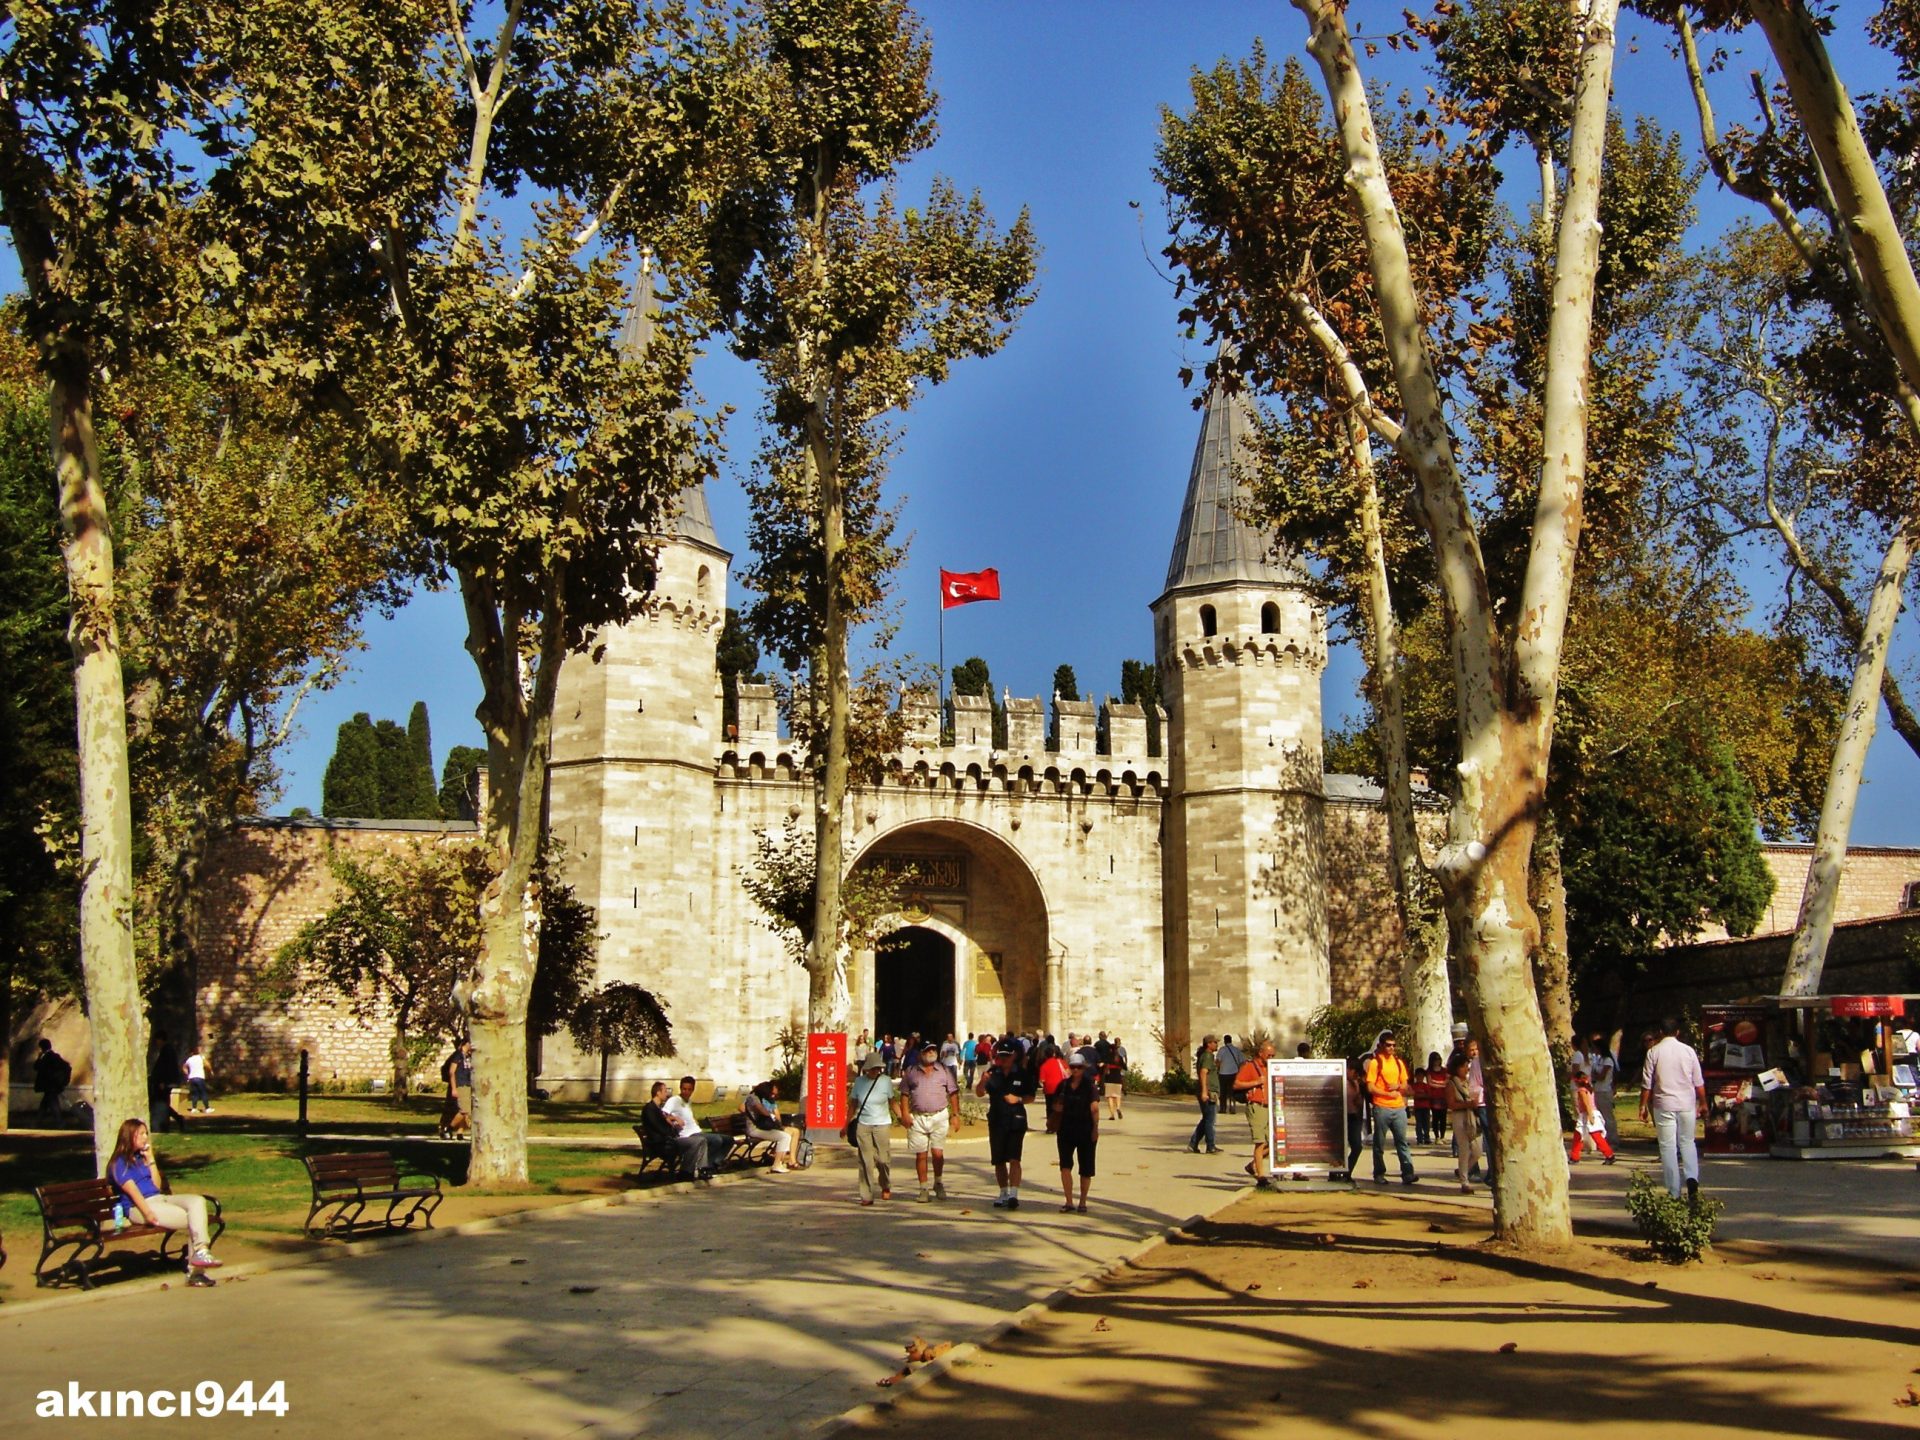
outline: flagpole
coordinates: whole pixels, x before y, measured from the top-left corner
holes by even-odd
[[[946,668],[944,664],[944,618],[946,598],[944,580],[939,580],[938,633],[937,706],[937,735],[940,743],[944,744],[945,730],[944,703],[944,689],[946,677]]]

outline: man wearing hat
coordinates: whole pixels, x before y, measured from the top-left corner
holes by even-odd
[[[980,1078],[975,1093],[988,1100],[988,1130],[990,1153],[1000,1191],[993,1208],[1018,1210],[1022,1152],[1028,1124],[1026,1108],[1033,1096],[1034,1081],[1018,1063],[1019,1049],[1009,1041],[1004,1041],[993,1050],[993,1067]]]
[[[958,1123],[958,1085],[950,1067],[939,1062],[939,1046],[930,1040],[923,1042],[916,1060],[905,1070],[900,1084],[899,1115],[908,1133],[919,1185],[918,1199],[922,1204],[947,1197],[944,1185],[944,1145],[951,1121]],[[929,1191],[928,1157],[932,1161],[932,1187]]]
[[[851,1083],[848,1109],[860,1165],[860,1205],[873,1206],[876,1197],[882,1200],[891,1199],[890,1178],[890,1133],[897,1090],[887,1074],[887,1061],[878,1049],[867,1054],[861,1062],[861,1074]]]

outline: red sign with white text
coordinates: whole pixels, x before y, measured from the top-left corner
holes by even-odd
[[[806,1120],[809,1129],[840,1130],[846,1123],[844,1096],[847,1076],[847,1036],[842,1033],[816,1033],[808,1035],[805,1087]]]
[[[1831,999],[1831,1013],[1838,1017],[1867,1018],[1887,1016],[1898,1016],[1904,1012],[1904,998],[1896,996],[1836,996]]]

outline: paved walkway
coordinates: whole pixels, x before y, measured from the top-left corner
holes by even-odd
[[[1227,1202],[1243,1184],[1243,1121],[1221,1117],[1233,1148],[1214,1159],[1184,1153],[1190,1105],[1136,1100],[1103,1138],[1092,1215],[1060,1215],[1050,1138],[1035,1133],[1028,1146],[1035,1168],[1018,1215],[996,1213],[982,1130],[973,1128],[949,1152],[949,1202],[917,1205],[905,1143],[896,1142],[896,1200],[870,1211],[853,1206],[850,1155],[828,1146],[811,1172],[782,1179],[757,1176],[706,1191],[663,1194],[654,1203],[540,1216],[515,1226],[302,1267],[233,1275],[214,1291],[133,1289],[89,1303],[0,1306],[0,1429],[16,1434],[41,1389],[171,1389],[284,1380],[291,1412],[285,1419],[143,1421],[143,1434],[384,1435],[453,1423],[465,1440],[496,1436],[712,1437],[791,1434],[878,1394],[874,1382],[897,1368],[907,1339],[960,1340],[1134,1248],[1172,1223]],[[1905,1163],[1798,1164],[1732,1159],[1708,1163],[1707,1186],[1730,1201],[1722,1235],[1849,1252],[1891,1267],[1920,1267],[1920,1177]],[[1574,1172],[1576,1214],[1619,1224],[1627,1175],[1654,1160],[1636,1149],[1617,1168],[1585,1163]],[[1422,1149],[1418,1162],[1430,1184],[1390,1193],[1484,1209],[1486,1198],[1452,1195],[1443,1151]]]
[[[453,1426],[464,1436],[757,1436],[796,1431],[878,1394],[874,1382],[897,1368],[907,1339],[959,1340],[1128,1251],[1174,1222],[1225,1203],[1243,1183],[1244,1145],[1212,1159],[1183,1152],[1189,1106],[1134,1102],[1123,1122],[1105,1128],[1091,1214],[1061,1215],[1051,1137],[1031,1135],[1027,1153],[1035,1165],[1018,1214],[997,1213],[982,1129],[973,1126],[949,1153],[949,1201],[917,1205],[905,1142],[895,1140],[896,1200],[868,1211],[851,1203],[853,1172],[845,1147],[826,1147],[810,1172],[671,1195],[654,1204],[545,1216],[507,1229],[385,1250],[372,1256],[229,1278],[214,1291],[154,1290],[53,1307],[0,1307],[0,1430],[16,1434],[42,1388],[183,1389],[198,1380],[284,1382],[291,1412],[284,1420],[143,1421],[142,1433],[340,1436]]]

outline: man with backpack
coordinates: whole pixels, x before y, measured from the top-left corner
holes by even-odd
[[[1412,1186],[1417,1179],[1408,1142],[1406,1108],[1410,1079],[1407,1064],[1398,1056],[1396,1037],[1390,1029],[1378,1036],[1374,1052],[1366,1060],[1363,1073],[1374,1122],[1374,1180],[1376,1184],[1385,1184],[1387,1175],[1383,1144],[1389,1132],[1393,1135],[1402,1185]]]

